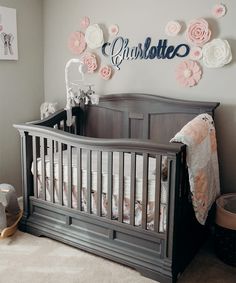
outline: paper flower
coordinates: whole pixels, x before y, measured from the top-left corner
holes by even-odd
[[[100,76],[105,80],[109,80],[110,79],[112,74],[112,70],[110,66],[106,65],[106,66],[101,67],[99,71]]]
[[[113,36],[117,35],[119,31],[119,27],[118,26],[113,24],[114,25],[110,25],[108,31],[109,29],[109,33],[112,37]]]
[[[81,28],[82,28],[86,29],[90,24],[90,19],[86,16],[81,20],[80,24]]]
[[[181,26],[179,22],[175,21],[169,21],[166,26],[165,29],[165,33],[169,36],[175,36],[180,32],[181,28]]]
[[[214,17],[218,18],[223,17],[226,13],[226,9],[225,5],[221,4],[218,4],[214,6],[212,10],[212,13]]]
[[[196,47],[196,46],[192,48],[191,47],[190,54],[190,58],[193,60],[200,60],[202,57],[202,51],[201,47]]]
[[[85,39],[89,47],[89,48],[94,49],[101,47],[103,44],[104,43],[103,32],[99,26],[98,24],[93,24],[88,27],[85,34]]]
[[[221,67],[229,63],[232,59],[232,55],[230,46],[227,40],[217,39],[215,39],[203,46],[202,53],[203,51],[203,62],[206,67],[211,68],[216,68]]]
[[[199,19],[197,19],[190,22],[187,28],[186,34],[186,38],[189,43],[196,46],[201,46],[203,45],[210,40],[211,35],[211,31],[209,28],[208,23],[205,19],[201,18]]]
[[[87,52],[83,57],[82,59],[84,64],[87,66],[87,72],[89,73],[93,73],[97,68],[97,60],[96,55],[91,53]]]
[[[181,85],[187,87],[191,87],[197,84],[198,82],[201,78],[202,72],[200,67],[198,63],[194,61],[188,60],[181,62],[178,66],[176,70],[176,78],[180,84]]]
[[[77,54],[81,54],[86,48],[86,44],[84,34],[81,32],[75,32],[70,35],[68,43],[68,46],[72,53]]]

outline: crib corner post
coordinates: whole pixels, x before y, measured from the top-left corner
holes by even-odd
[[[32,138],[29,134],[29,133],[23,130],[20,130],[21,142],[21,161],[22,167],[22,184],[23,204],[23,210],[24,210],[22,219],[21,224],[22,229],[24,230],[25,224],[26,221],[29,216],[30,212],[29,200],[29,196],[32,195],[33,184],[32,179],[31,169],[32,155]]]

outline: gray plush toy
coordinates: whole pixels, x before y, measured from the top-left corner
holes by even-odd
[[[16,215],[20,212],[20,208],[18,202],[16,192],[13,186],[12,186],[8,184],[0,184],[0,232],[7,226],[6,213],[8,213],[12,215]]]

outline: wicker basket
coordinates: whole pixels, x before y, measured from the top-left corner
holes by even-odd
[[[221,260],[230,265],[236,266],[236,194],[226,194],[218,198],[216,202],[216,216],[215,239],[215,251],[217,255]]]

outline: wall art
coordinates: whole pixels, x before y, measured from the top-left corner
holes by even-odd
[[[16,10],[14,9],[0,6],[0,60],[18,60],[18,56],[17,37],[17,31],[16,14]]]

